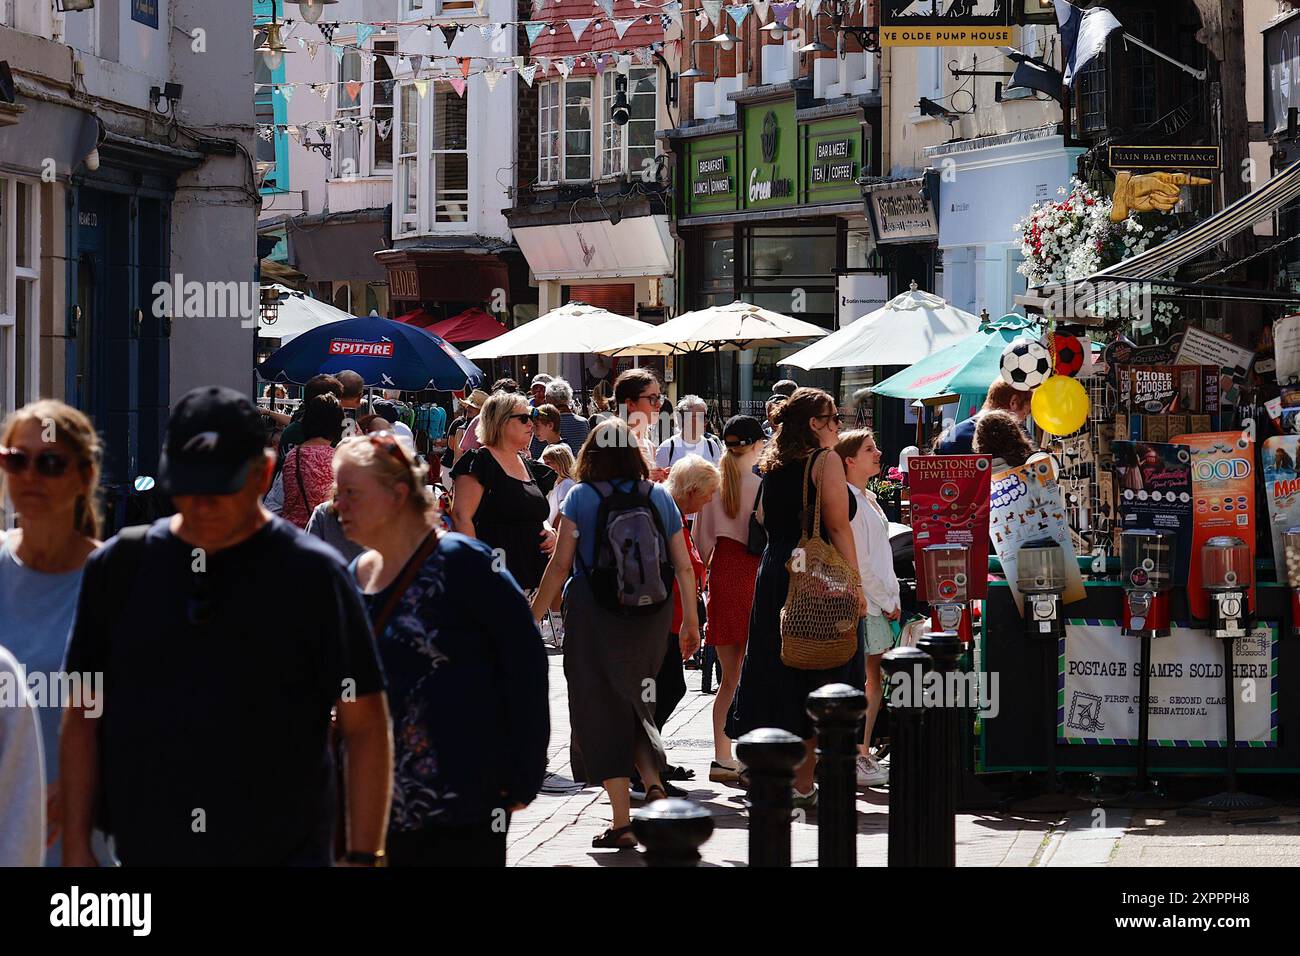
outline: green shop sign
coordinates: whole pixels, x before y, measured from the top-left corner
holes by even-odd
[[[689,143],[687,154],[687,177],[689,192],[686,198],[686,206],[689,215],[698,215],[736,210],[738,193],[737,182],[737,137],[733,134],[698,139]]]
[[[798,148],[794,101],[788,100],[758,104],[744,108],[742,127],[744,132],[742,206],[748,210],[789,206],[797,204],[795,179],[798,173],[797,152]]]
[[[801,203],[851,202],[859,199],[861,195],[856,183],[864,161],[862,129],[856,116],[847,116],[806,123],[800,127],[803,177],[799,199]]]

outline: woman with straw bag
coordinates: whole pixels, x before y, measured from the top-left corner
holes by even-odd
[[[759,468],[763,476],[760,516],[768,538],[758,574],[750,619],[748,644],[727,734],[732,740],[756,728],[777,727],[795,734],[805,741],[807,757],[795,772],[795,807],[816,806],[814,730],[806,711],[806,697],[828,682],[861,686],[865,679],[863,652],[857,639],[857,620],[865,612],[851,527],[852,505],[841,460],[830,451],[838,438],[840,418],[833,396],[817,388],[799,388],[777,412],[778,431],[761,458]]]

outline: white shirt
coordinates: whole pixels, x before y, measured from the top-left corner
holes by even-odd
[[[722,441],[713,436],[702,435],[696,443],[688,443],[678,434],[659,444],[655,457],[656,465],[662,468],[671,468],[675,462],[688,455],[695,454],[715,465],[719,462],[724,449]]]
[[[564,499],[568,492],[576,483],[573,478],[561,478],[554,486],[548,496],[548,501],[550,505],[550,511],[548,522],[552,528],[556,528],[558,515]]]
[[[893,557],[888,538],[888,521],[873,492],[849,485],[850,491],[857,500],[857,511],[851,523],[861,579],[867,602],[869,614],[880,615],[900,608],[899,586],[893,567]]]

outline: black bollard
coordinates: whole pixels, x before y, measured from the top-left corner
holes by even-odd
[[[754,867],[789,867],[791,863],[791,821],[793,805],[792,794],[795,769],[805,760],[805,746],[800,738],[786,731],[772,728],[761,728],[741,736],[736,743],[736,756],[745,765],[749,780],[749,866]]]
[[[863,689],[844,684],[828,684],[811,693],[807,700],[807,711],[816,725],[818,742],[816,776],[819,789],[818,808],[818,865],[822,867],[856,867],[856,759],[862,719],[868,705]]]
[[[656,801],[632,813],[633,832],[645,848],[641,856],[648,867],[698,867],[700,860],[699,848],[711,837],[714,825],[711,812],[705,807],[686,800],[671,798]]]
[[[890,709],[891,747],[888,835],[888,866],[923,866],[924,862],[922,853],[924,816],[922,808],[926,787],[922,731],[924,716],[923,685],[924,675],[931,669],[932,660],[928,654],[915,647],[899,647],[884,653],[881,666],[888,679],[885,698]]]
[[[960,722],[964,703],[957,692],[957,663],[963,651],[961,639],[954,630],[925,633],[917,642],[917,647],[931,656],[934,671],[939,677],[939,698],[929,702],[922,729],[923,753],[926,764],[926,793],[923,806],[926,818],[922,851],[924,866],[955,867],[955,822],[958,786],[963,764],[960,746]]]

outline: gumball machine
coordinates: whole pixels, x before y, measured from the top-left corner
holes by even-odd
[[[1169,596],[1174,560],[1174,536],[1169,532],[1139,529],[1122,531],[1121,540],[1121,562],[1125,595],[1122,624],[1124,635],[1134,637],[1167,637],[1170,632]]]
[[[1211,611],[1209,627],[1212,636],[1223,640],[1246,636],[1250,611],[1249,598],[1253,568],[1253,558],[1249,548],[1242,539],[1231,536],[1216,536],[1207,541],[1201,553],[1203,586],[1209,594]]]
[[[955,631],[965,643],[973,639],[969,597],[969,549],[967,545],[947,543],[926,546],[922,553],[925,571],[926,591],[924,598],[931,606],[931,627],[933,631]]]
[[[1239,691],[1234,665],[1234,649],[1237,639],[1246,637],[1250,631],[1250,591],[1253,578],[1253,556],[1246,542],[1234,536],[1216,536],[1207,541],[1201,553],[1203,585],[1210,599],[1209,633],[1222,641],[1223,652],[1225,735],[1225,777],[1226,789],[1222,792],[1193,802],[1189,809],[1208,812],[1267,811],[1276,805],[1271,799],[1242,792],[1237,788],[1237,767],[1236,708]]]
[[[1174,561],[1175,536],[1171,532],[1140,529],[1122,531],[1121,539],[1121,564],[1125,593],[1123,605],[1122,634],[1140,640],[1140,655],[1138,677],[1138,735],[1135,789],[1123,799],[1132,806],[1159,804],[1164,798],[1159,784],[1150,780],[1148,775],[1151,665],[1152,638],[1169,636],[1171,619],[1169,601]]]
[[[1283,553],[1281,557],[1285,564],[1286,580],[1291,591],[1291,618],[1293,634],[1300,636],[1300,527],[1292,527],[1283,533]]]
[[[1066,588],[1064,555],[1059,545],[1053,540],[1044,538],[1026,543],[1019,549],[1018,558],[1017,587],[1024,599],[1023,618],[1027,636],[1048,639],[1058,639],[1064,635],[1064,620],[1062,612],[1061,597]]]

